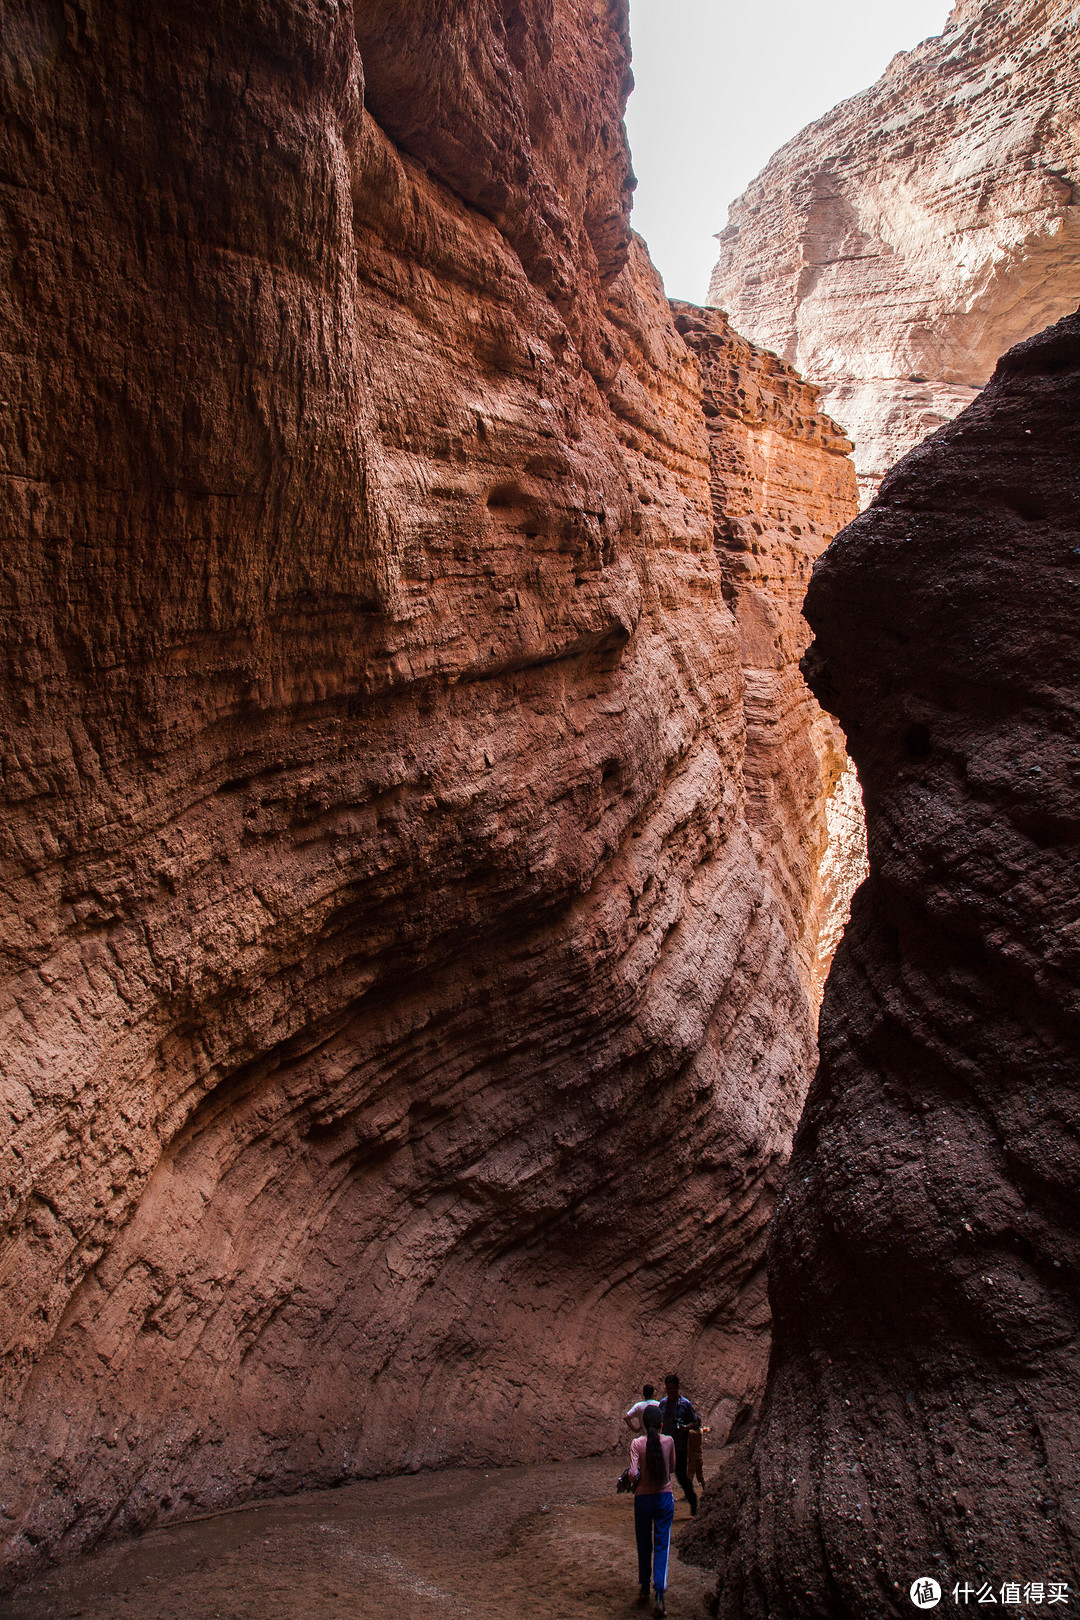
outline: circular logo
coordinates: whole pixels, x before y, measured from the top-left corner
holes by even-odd
[[[935,1607],[941,1599],[941,1587],[935,1579],[928,1577],[921,1577],[912,1582],[910,1589],[910,1597],[914,1606],[920,1609],[927,1609]]]

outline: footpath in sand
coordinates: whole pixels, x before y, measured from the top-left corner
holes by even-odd
[[[392,1478],[270,1501],[210,1519],[157,1530],[55,1569],[18,1588],[6,1612],[15,1620],[316,1620],[541,1620],[569,1614],[588,1620],[636,1615],[637,1575],[631,1499],[613,1492],[621,1457],[498,1469],[462,1469]],[[706,1572],[680,1563],[673,1549],[668,1598],[670,1620],[697,1620],[714,1581]],[[675,1544],[690,1510],[677,1492]]]

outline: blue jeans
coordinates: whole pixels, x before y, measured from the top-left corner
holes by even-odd
[[[634,1501],[635,1526],[639,1568],[639,1583],[643,1588],[649,1585],[650,1561],[653,1569],[653,1583],[657,1591],[664,1592],[666,1588],[670,1536],[674,1513],[674,1497],[671,1491],[652,1494],[636,1493]]]

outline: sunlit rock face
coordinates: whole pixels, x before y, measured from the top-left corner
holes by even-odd
[[[626,218],[631,174],[620,119],[628,82],[625,11],[585,3],[312,7],[300,2],[132,4],[25,11],[5,33],[3,157],[9,225],[4,293],[2,823],[4,1159],[3,1508],[8,1568],[160,1519],[208,1512],[258,1493],[464,1459],[498,1461],[606,1447],[623,1393],[675,1361],[704,1409],[728,1413],[764,1376],[764,1232],[814,1056],[804,953],[761,852],[765,810],[746,813],[744,635],[724,598],[699,371]]]
[[[813,1006],[820,1008],[825,986],[835,954],[849,919],[853,895],[868,874],[865,818],[861,790],[854,765],[845,752],[839,763],[839,771],[825,804],[825,846],[817,872],[813,895],[817,919],[815,953],[811,963],[810,999]]]
[[[870,498],[887,467],[974,399],[1002,351],[1074,309],[1080,295],[1080,24],[1073,0],[959,0],[942,35],[896,56],[879,82],[809,126],[779,151],[730,211],[709,295],[752,340],[774,350],[823,390],[822,405],[852,436],[864,497]]]
[[[774,1227],[770,1281],[775,1337],[765,1406],[721,1589],[720,1615],[737,1620],[908,1615],[911,1581],[932,1575],[951,1597],[954,1584],[1028,1582],[1076,1584],[1080,1439],[1080,1140],[1080,642],[1080,316],[1073,316],[1006,355],[977,403],[892,470],[875,505],[846,530],[816,568],[805,609],[816,636],[805,663],[816,694],[843,722],[864,790],[871,864],[824,994],[820,1057]]]
[[[865,839],[858,788],[838,724],[817,705],[798,668],[811,635],[800,610],[815,559],[857,511],[857,487],[850,442],[818,406],[818,393],[787,365],[734,332],[723,313],[673,301],[677,327],[701,363],[708,438],[715,542],[723,573],[722,589],[737,619],[745,681],[747,814],[758,859],[767,871],[812,1004],[815,1010],[857,886],[865,874]]]

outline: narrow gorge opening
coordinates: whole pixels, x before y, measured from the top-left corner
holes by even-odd
[[[672,300],[675,325],[701,366],[703,412],[707,426],[714,544],[721,571],[721,592],[737,623],[744,680],[745,741],[743,767],[747,817],[758,860],[769,877],[773,908],[784,921],[815,1023],[828,972],[849,913],[852,895],[866,873],[865,830],[857,776],[838,723],[815,702],[799,671],[810,637],[801,609],[813,564],[859,509],[851,441],[818,407],[818,391],[776,356],[735,333],[723,312]]]

